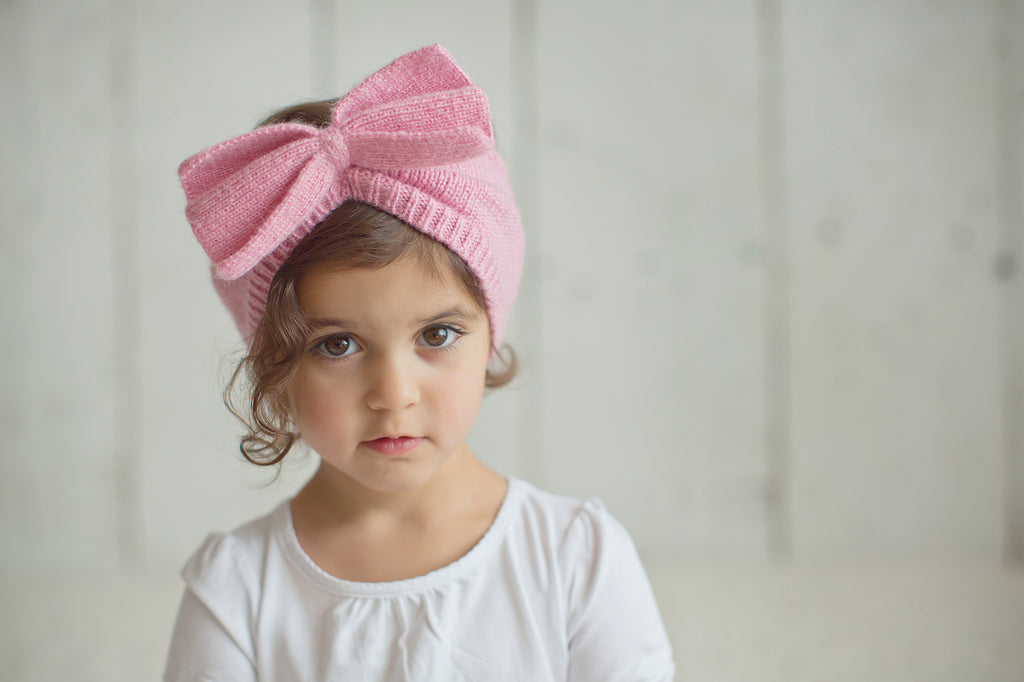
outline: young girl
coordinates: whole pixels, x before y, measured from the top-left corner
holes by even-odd
[[[254,463],[277,464],[300,439],[321,458],[318,471],[295,498],[231,533],[210,536],[182,571],[186,584],[165,673],[165,681],[478,680],[671,680],[672,654],[646,577],[627,532],[596,501],[582,502],[541,492],[522,480],[504,478],[479,461],[465,444],[487,386],[504,384],[511,373],[487,368],[507,357],[498,352],[521,274],[524,237],[505,169],[496,151],[485,97],[441,47],[433,46],[405,55],[372,76],[339,101],[297,105],[270,118],[263,126],[190,158],[180,168],[188,219],[214,266],[216,287],[249,345],[249,352],[236,373],[252,390],[242,417],[249,427],[240,449]]]

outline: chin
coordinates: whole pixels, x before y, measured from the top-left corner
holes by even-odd
[[[443,463],[408,460],[395,460],[385,462],[381,465],[372,466],[369,470],[356,471],[346,475],[351,481],[369,491],[380,494],[399,494],[415,491],[435,480],[443,469]]]

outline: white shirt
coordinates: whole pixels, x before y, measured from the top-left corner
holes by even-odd
[[[487,534],[464,556],[448,566],[416,578],[386,583],[360,583],[338,579],[322,571],[303,551],[293,529],[289,503],[231,533],[211,535],[188,562],[182,574],[187,586],[173,636],[164,682],[251,680],[291,682],[329,680],[477,682],[487,680],[598,682],[604,680],[672,680],[674,668],[670,646],[647,579],[628,533],[595,501],[583,502],[546,493],[514,477],[499,512]]]

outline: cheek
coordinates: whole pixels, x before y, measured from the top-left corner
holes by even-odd
[[[460,370],[449,375],[447,379],[436,384],[438,399],[444,410],[446,419],[463,430],[469,430],[475,421],[481,405],[485,388],[486,356],[480,355]]]
[[[300,371],[289,394],[292,413],[300,432],[309,438],[326,431],[336,431],[350,421],[339,417],[349,408],[350,402],[344,392],[339,390],[337,385]]]

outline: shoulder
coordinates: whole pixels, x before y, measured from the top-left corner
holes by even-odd
[[[272,536],[275,518],[281,511],[280,507],[269,514],[252,520],[228,532],[210,533],[190,558],[182,572],[187,575],[212,569],[226,563],[243,566],[247,558],[263,554]]]
[[[626,579],[634,578],[640,561],[630,535],[599,499],[577,499],[540,490],[529,484],[517,480],[521,498],[518,519],[509,541],[516,546],[511,550],[549,567],[549,577],[557,581],[558,589],[571,600],[583,598],[583,593],[596,577],[620,574]]]
[[[536,535],[541,535],[562,553],[591,553],[610,543],[617,545],[626,544],[632,547],[632,542],[627,531],[608,511],[601,500],[594,498],[584,500],[543,491],[526,482],[516,480],[515,485],[521,489],[521,522]]]
[[[211,637],[224,635],[233,643],[228,649],[240,651],[249,663],[255,661],[256,651],[253,633],[263,599],[264,573],[267,555],[272,551],[275,531],[287,509],[287,501],[269,514],[249,522],[230,532],[210,534],[188,560],[180,573],[187,587],[178,623],[187,622],[191,624],[186,630],[205,632]],[[211,641],[186,647],[200,649],[204,646],[214,646]],[[226,653],[218,648],[216,652],[217,666]],[[184,631],[181,637],[191,637],[195,635]],[[183,618],[187,605],[190,618]],[[192,652],[186,658],[193,660]]]
[[[549,602],[555,594],[564,606],[564,625],[570,657],[570,680],[671,680],[674,669],[671,650],[652,590],[636,548],[628,532],[598,499],[581,500],[540,491],[527,484],[523,487],[522,520],[527,544],[532,543],[529,538],[546,537],[548,545],[539,547],[534,543],[528,550],[532,558],[545,551],[553,569],[544,593]]]
[[[261,568],[272,544],[275,530],[285,506],[287,501],[270,513],[248,522],[229,532],[213,533],[207,537],[189,559],[180,573],[188,588],[205,604],[214,611],[217,604],[228,600],[237,606],[241,601],[254,609],[262,581]]]

